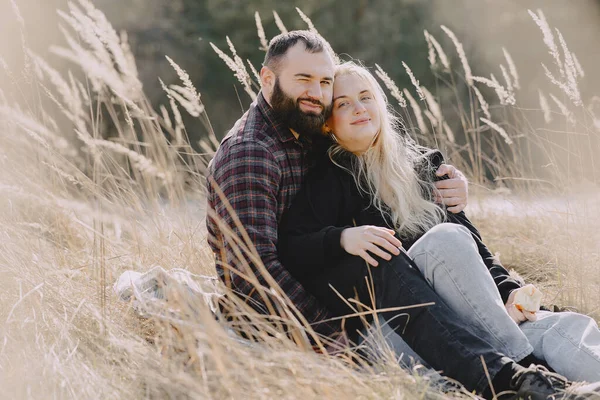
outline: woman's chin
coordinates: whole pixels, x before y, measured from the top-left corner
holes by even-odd
[[[353,126],[354,130],[356,136],[360,135],[362,137],[373,137],[377,132],[377,127],[376,127],[371,123],[367,123],[365,124],[359,125],[355,125]]]

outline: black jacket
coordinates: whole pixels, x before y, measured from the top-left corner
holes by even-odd
[[[285,267],[301,282],[307,279],[318,279],[319,272],[338,265],[341,259],[347,254],[340,244],[341,232],[348,227],[370,225],[392,227],[376,208],[371,205],[369,199],[359,191],[351,174],[336,165],[325,154],[317,163],[306,178],[302,188],[293,201],[291,206],[284,214],[279,227],[278,248],[279,257]],[[480,234],[463,212],[456,214],[446,212],[446,222],[461,224],[470,230],[477,245],[481,256],[496,284],[505,304],[512,290],[521,287],[521,283],[511,278],[506,270],[483,243]],[[443,157],[439,151],[428,151],[416,168],[421,177],[433,180],[437,179],[435,172],[443,161]],[[402,241],[404,250],[409,249],[422,235],[411,237],[396,236]],[[351,163],[354,156],[350,155],[343,163]]]

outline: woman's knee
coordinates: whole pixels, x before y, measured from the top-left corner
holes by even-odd
[[[471,248],[476,250],[476,245],[471,233],[467,228],[462,225],[451,223],[443,223],[435,226],[425,233],[410,249],[411,252],[419,252],[428,250],[447,251],[451,254],[457,253],[457,249]]]
[[[432,286],[434,281],[440,278],[440,274],[447,275],[453,275],[456,279],[460,279],[466,274],[472,274],[472,269],[471,260],[480,257],[478,251],[477,246],[470,231],[465,227],[461,225],[450,223],[443,223],[432,228],[409,249],[408,253],[421,272]]]

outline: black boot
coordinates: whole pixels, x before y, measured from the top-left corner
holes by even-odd
[[[510,384],[512,392],[498,398],[533,400],[562,399],[574,400],[593,399],[600,399],[600,382],[598,383],[583,385],[575,385],[560,374],[550,372],[543,366],[533,364],[528,367],[517,372],[513,377]]]

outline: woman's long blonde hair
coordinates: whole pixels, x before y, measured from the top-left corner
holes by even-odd
[[[435,189],[433,182],[420,179],[415,169],[417,161],[423,158],[420,148],[407,134],[402,133],[402,125],[389,104],[381,86],[367,69],[352,62],[346,62],[336,67],[335,78],[346,75],[355,75],[367,82],[370,86],[379,109],[381,126],[374,142],[368,150],[360,154],[350,156],[350,167],[339,165],[339,156],[349,156],[349,152],[337,144],[330,148],[329,155],[333,162],[351,172],[359,189],[371,198],[371,202],[394,226],[401,236],[409,236],[425,232],[442,221],[444,217],[444,211],[431,200]]]

